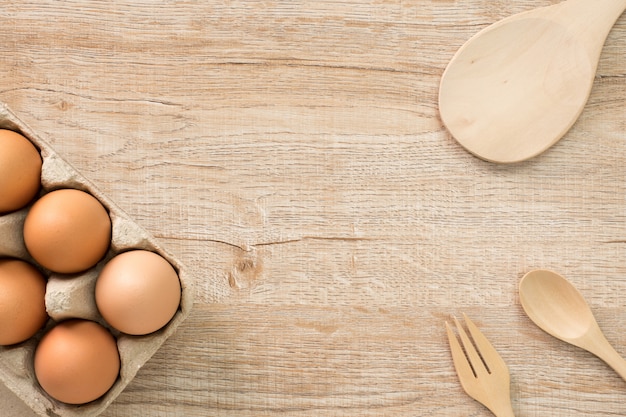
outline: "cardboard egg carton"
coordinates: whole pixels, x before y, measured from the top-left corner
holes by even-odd
[[[73,188],[88,192],[98,199],[108,210],[112,223],[112,241],[105,258],[88,271],[79,274],[63,275],[47,272],[48,279],[45,301],[50,320],[34,337],[22,343],[11,346],[0,346],[0,380],[38,414],[44,417],[96,416],[103,412],[123,390],[134,377],[138,371],[152,356],[188,315],[193,303],[193,282],[181,263],[161,248],[154,238],[138,225],[59,155],[4,105],[0,102],[0,128],[17,131],[30,140],[40,151],[43,161],[41,194],[60,188]],[[33,356],[38,342],[46,331],[59,321],[71,318],[81,318],[96,321],[110,329],[116,338],[121,361],[120,375],[114,385],[103,397],[84,405],[71,405],[60,402],[48,396],[39,386],[34,373]],[[95,302],[94,292],[96,280],[105,263],[118,253],[132,249],[145,249],[158,253],[171,263],[178,273],[181,285],[181,303],[174,317],[164,328],[145,336],[132,336],[123,334],[110,327],[99,314]],[[30,206],[15,212],[0,215],[0,257],[18,258],[37,265],[26,249],[22,233],[24,221]]]

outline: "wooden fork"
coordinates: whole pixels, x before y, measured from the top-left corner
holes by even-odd
[[[495,349],[469,318],[463,313],[465,322],[471,336],[471,340],[455,316],[453,318],[463,346],[462,348],[450,325],[446,321],[446,328],[451,350],[454,365],[462,386],[467,394],[485,406],[497,417],[514,417],[510,397],[510,375],[507,366]]]

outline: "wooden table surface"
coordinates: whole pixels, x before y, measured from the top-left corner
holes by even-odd
[[[197,279],[194,310],[185,321],[102,416],[258,417],[263,416],[490,416],[489,412],[462,391],[453,368],[444,329],[445,319],[466,312],[497,348],[511,369],[513,408],[519,416],[610,416],[626,414],[626,383],[597,358],[544,334],[523,314],[517,291],[519,279],[532,268],[550,268],[567,276],[586,297],[609,341],[626,357],[626,15],[622,17],[609,35],[588,105],[570,132],[553,148],[531,161],[505,166],[488,163],[469,155],[445,132],[438,114],[437,95],[441,74],[457,48],[481,28],[510,14],[558,2],[545,0],[316,0],[100,1],[0,1],[0,98],[63,156],[185,264]],[[0,396],[2,415],[31,417],[33,412],[3,387]]]

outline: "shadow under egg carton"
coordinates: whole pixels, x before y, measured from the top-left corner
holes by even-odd
[[[24,260],[42,269],[48,277],[45,300],[46,306],[50,319],[44,328],[29,340],[13,346],[0,346],[0,380],[38,414],[45,417],[97,416],[107,408],[135,376],[138,371],[153,355],[188,315],[193,305],[193,281],[179,261],[160,247],[154,238],[132,220],[70,165],[55,153],[53,149],[4,105],[0,102],[0,128],[17,131],[30,140],[39,150],[43,158],[42,177],[42,194],[61,188],[73,188],[88,192],[99,200],[108,211],[112,224],[112,237],[110,246],[105,258],[92,268],[83,273],[70,275],[57,274],[46,271],[33,260],[26,249],[22,233],[24,223],[29,207],[0,216],[0,257],[10,257]],[[121,361],[120,373],[114,385],[104,396],[87,404],[77,405],[66,404],[51,398],[40,388],[34,373],[33,356],[38,342],[46,331],[53,327],[55,323],[70,318],[80,318],[96,321],[108,328],[116,338]],[[110,327],[99,314],[95,302],[94,290],[97,277],[107,261],[118,254],[130,249],[141,249],[153,251],[169,261],[178,273],[181,286],[181,302],[175,315],[165,327],[153,333],[142,336],[132,336],[121,333]]]

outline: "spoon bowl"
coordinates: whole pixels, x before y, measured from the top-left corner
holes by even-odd
[[[547,270],[535,270],[526,274],[520,282],[519,290],[522,307],[529,318],[539,327],[547,333],[561,340],[588,351],[603,360],[617,372],[626,381],[626,363],[613,348],[603,334],[596,321],[590,308],[580,292],[564,277],[554,272]]]
[[[569,343],[575,342],[587,333],[596,323],[594,316],[580,292],[560,275],[547,270],[538,270],[530,272],[524,276],[520,283],[520,297],[521,303],[526,313],[537,326],[553,336]]]
[[[540,154],[558,141],[575,123],[585,106],[592,88],[599,59],[606,37],[617,19],[626,10],[626,0],[568,0],[561,3],[513,15],[486,28],[474,36],[459,49],[448,65],[442,77],[439,92],[439,109],[442,121],[454,138],[469,152],[485,160],[501,163],[519,162]]]

